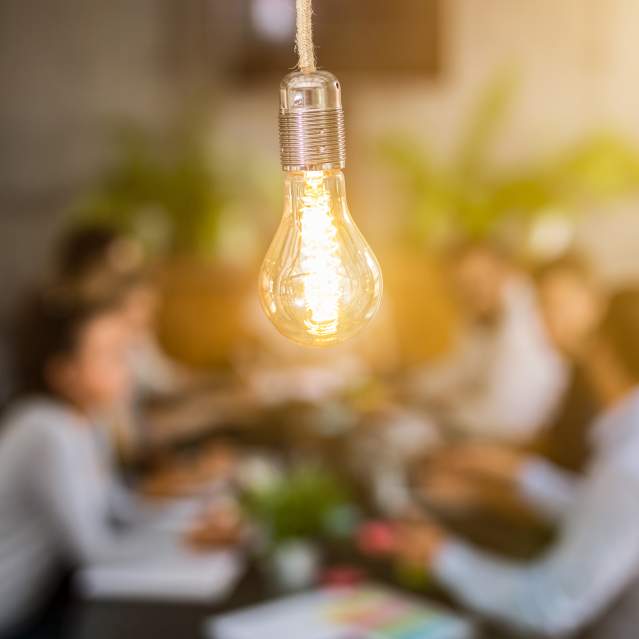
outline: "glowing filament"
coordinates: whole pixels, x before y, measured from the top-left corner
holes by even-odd
[[[325,182],[323,172],[319,171],[306,172],[300,212],[301,238],[300,260],[303,273],[304,301],[307,312],[305,323],[309,332],[316,335],[323,335],[336,332],[338,327],[341,271],[342,267],[338,254],[337,231],[330,205],[331,197]]]

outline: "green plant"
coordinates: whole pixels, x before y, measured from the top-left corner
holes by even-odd
[[[441,163],[433,152],[402,135],[387,135],[380,142],[380,154],[399,176],[407,199],[404,232],[406,236],[421,243],[457,234],[478,238],[493,233],[499,226],[511,221],[525,221],[543,214],[550,209],[573,214],[578,212],[583,204],[600,203],[639,190],[639,150],[620,135],[607,131],[593,133],[549,156],[506,171],[496,169],[491,162],[491,152],[511,109],[517,86],[516,78],[511,74],[499,74],[481,93],[471,112],[451,161]]]
[[[94,189],[75,209],[74,218],[82,222],[91,221],[109,225],[138,236],[151,250],[184,253],[210,254],[215,252],[220,228],[221,213],[231,197],[219,165],[203,146],[201,132],[198,127],[177,127],[160,136],[135,126],[127,126],[120,130],[116,138],[114,160]]]
[[[321,468],[304,466],[294,470],[266,488],[249,492],[244,497],[244,506],[248,513],[264,527],[273,545],[292,539],[301,539],[318,538],[336,533],[335,519],[340,517],[340,513],[348,514],[350,503],[348,492],[334,476]]]

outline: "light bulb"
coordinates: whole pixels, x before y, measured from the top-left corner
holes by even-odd
[[[339,83],[329,72],[290,73],[281,84],[280,132],[283,167],[285,171],[285,204],[282,220],[263,262],[259,278],[260,299],[265,312],[281,334],[305,346],[327,346],[350,338],[370,321],[379,308],[382,292],[382,279],[380,267],[371,249],[351,218],[346,201],[344,176],[341,170],[344,164],[344,132]]]
[[[298,343],[313,346],[329,345],[345,340],[359,331],[375,314],[381,301],[382,285],[381,272],[375,256],[351,218],[346,204],[344,176],[339,169],[318,171],[304,171],[288,173],[285,180],[285,208],[282,220],[264,260],[260,274],[260,295],[263,307],[267,315],[282,334]]]

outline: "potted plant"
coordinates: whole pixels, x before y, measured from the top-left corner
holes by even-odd
[[[320,542],[350,537],[357,526],[358,515],[344,486],[328,471],[318,466],[301,465],[269,482],[245,487],[243,504],[251,519],[257,523],[263,542],[261,552],[266,571],[277,590],[295,590],[312,584],[316,579],[321,557]]]
[[[379,155],[396,175],[403,201],[404,216],[400,216],[398,247],[402,250],[385,257],[385,285],[392,302],[404,365],[416,364],[435,355],[449,343],[454,334],[455,313],[439,272],[438,250],[457,237],[470,238],[496,237],[510,245],[515,253],[527,258],[550,258],[567,249],[573,238],[575,221],[581,212],[639,191],[639,151],[628,139],[609,131],[596,131],[552,153],[506,169],[497,167],[492,160],[491,154],[508,118],[517,89],[517,78],[511,73],[497,75],[482,91],[471,109],[451,158],[444,160],[406,134],[392,133],[380,140]]]
[[[244,294],[253,281],[251,237],[245,242],[233,241],[232,252],[225,235],[240,227],[245,235],[258,235],[259,217],[245,214],[250,207],[246,200],[248,192],[262,193],[263,188],[252,189],[254,170],[249,162],[240,169],[227,159],[223,163],[207,141],[206,126],[197,121],[187,126],[176,125],[161,134],[133,125],[124,126],[116,135],[113,161],[93,189],[78,203],[73,212],[72,223],[93,222],[112,226],[137,237],[160,265],[158,279],[163,293],[158,325],[159,338],[173,355],[195,366],[214,366],[228,363],[241,332]]]
[[[433,153],[403,134],[388,135],[380,141],[380,155],[399,178],[405,198],[404,224],[400,230],[405,241],[418,245],[436,247],[456,236],[481,237],[505,234],[517,250],[525,248],[527,234],[532,222],[551,213],[574,217],[587,206],[620,198],[639,191],[639,149],[624,136],[606,130],[590,133],[554,152],[507,169],[495,167],[491,154],[511,111],[517,87],[516,77],[511,74],[498,74],[482,91],[472,108],[451,158],[443,162]]]

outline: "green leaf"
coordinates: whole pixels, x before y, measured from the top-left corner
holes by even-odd
[[[509,114],[518,85],[518,76],[512,71],[501,71],[490,81],[480,94],[476,103],[472,108],[467,125],[461,138],[454,163],[457,172],[463,176],[477,175],[482,171],[488,158],[489,153]]]

